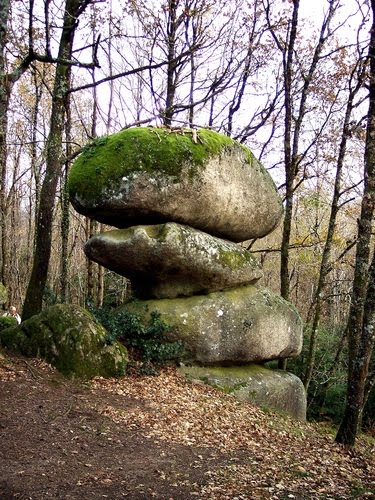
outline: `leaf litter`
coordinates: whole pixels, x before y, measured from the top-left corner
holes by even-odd
[[[48,498],[173,499],[245,500],[250,499],[328,499],[375,498],[375,440],[361,435],[354,451],[334,443],[334,433],[327,426],[297,421],[256,407],[201,383],[184,378],[173,368],[164,369],[156,376],[129,376],[118,379],[97,378],[85,384],[64,379],[52,368],[41,360],[0,357],[0,470],[0,498],[11,498],[43,500]]]
[[[109,405],[103,406],[100,411],[118,424],[143,432],[146,437],[168,444],[173,443],[212,449],[213,445],[217,453],[233,455],[226,465],[206,472],[206,483],[196,495],[200,498],[258,498],[307,498],[351,498],[355,497],[375,498],[375,446],[365,439],[361,439],[356,452],[334,443],[333,436],[317,424],[296,421],[273,413],[266,413],[251,404],[236,399],[213,388],[187,380],[173,369],[165,369],[156,377],[123,378],[116,381],[97,378],[91,383],[94,391],[105,391],[144,402],[143,411],[114,408]]]

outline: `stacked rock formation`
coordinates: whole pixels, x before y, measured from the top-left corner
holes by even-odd
[[[171,328],[168,334],[170,340],[181,340],[185,348],[184,364],[204,366],[200,375],[218,385],[224,385],[234,392],[241,386],[242,394],[247,391],[250,399],[284,409],[295,416],[303,418],[305,411],[304,393],[300,380],[291,375],[280,372],[259,376],[258,365],[274,359],[295,356],[301,351],[302,329],[300,317],[291,305],[270,291],[254,284],[263,276],[257,260],[237,243],[269,234],[277,225],[282,215],[282,204],[271,177],[248,149],[227,137],[209,130],[172,129],[147,127],[129,129],[99,140],[88,146],[73,165],[69,182],[71,202],[77,211],[98,221],[119,228],[95,236],[86,243],[85,252],[90,259],[130,279],[135,295],[141,300],[125,305],[129,309],[152,312],[156,310]],[[258,388],[271,377],[277,385],[271,390],[268,381],[263,392]],[[221,373],[222,380],[216,371],[219,366],[225,367]],[[238,364],[242,367],[240,383],[238,377]],[[231,365],[235,371],[235,377],[231,377]],[[294,399],[294,405],[282,403]]]

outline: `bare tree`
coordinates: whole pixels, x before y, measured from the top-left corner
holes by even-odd
[[[354,446],[364,406],[369,365],[375,341],[375,255],[370,266],[372,225],[375,207],[375,66],[375,0],[371,0],[372,20],[371,33],[369,49],[369,105],[367,118],[366,143],[364,161],[364,189],[361,208],[361,213],[358,223],[358,231],[355,270],[352,293],[352,297],[347,326],[347,333],[349,341],[349,364],[347,398],[344,415],[336,437],[336,441],[350,446]]]
[[[325,300],[324,291],[327,284],[327,277],[332,269],[332,264],[331,260],[333,243],[336,227],[337,218],[339,211],[346,203],[342,201],[342,197],[345,192],[342,187],[342,180],[347,144],[351,136],[352,120],[353,109],[359,104],[354,100],[362,88],[366,72],[366,65],[361,57],[354,68],[349,78],[349,87],[348,96],[342,129],[342,133],[337,160],[334,186],[327,232],[321,259],[319,276],[314,297],[314,310],[309,343],[309,347],[303,381],[307,392],[310,383],[314,366],[318,329]]]
[[[7,138],[8,116],[9,104],[12,90],[14,85],[29,67],[31,63],[35,58],[32,48],[31,40],[29,38],[29,47],[25,49],[25,54],[20,54],[19,57],[20,62],[8,70],[7,53],[8,31],[8,27],[10,20],[10,12],[11,2],[8,0],[1,0],[0,3],[0,243],[0,282],[6,284],[7,278],[8,252],[7,246],[6,197],[7,161]],[[29,37],[31,37],[32,23],[32,0],[31,1],[29,20]]]
[[[72,63],[72,56],[74,37],[77,26],[77,21],[92,0],[67,0],[65,10],[56,68],[52,102],[50,129],[46,147],[46,171],[41,190],[36,231],[36,243],[33,266],[23,308],[23,320],[41,311],[42,307],[44,289],[46,284],[51,251],[53,206],[55,206],[55,196],[62,166],[62,145],[67,105],[68,90],[70,86],[70,79]]]
[[[339,5],[338,0],[330,0],[328,10],[321,26],[319,37],[306,70],[302,69],[302,81],[297,84],[302,86],[297,98],[295,88],[296,54],[298,49],[296,45],[297,40],[299,17],[299,0],[293,0],[293,6],[291,18],[288,24],[286,39],[281,39],[278,33],[274,30],[271,18],[271,2],[267,1],[266,8],[269,29],[282,56],[284,87],[284,158],[285,180],[285,210],[283,226],[283,233],[281,246],[280,275],[281,286],[280,291],[283,298],[288,299],[290,291],[289,247],[292,227],[293,205],[295,191],[300,182],[298,176],[301,171],[302,162],[306,155],[307,151],[301,151],[300,139],[304,120],[308,111],[307,103],[317,66],[323,57],[323,50],[331,33],[330,26],[334,15]]]

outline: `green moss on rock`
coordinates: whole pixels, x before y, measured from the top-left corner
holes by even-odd
[[[53,365],[66,376],[87,379],[97,376],[111,377],[124,375],[127,364],[127,352],[124,346],[118,342],[108,345],[106,340],[108,336],[107,332],[92,316],[89,312],[77,306],[59,304],[51,307],[17,326],[9,328],[0,332],[0,345],[9,349],[27,356],[39,357],[44,359]]]
[[[230,268],[234,270],[236,269],[240,269],[252,262],[257,262],[253,256],[250,252],[246,252],[244,251],[240,252],[240,249],[229,250],[218,247],[218,257],[220,262],[225,266]]]
[[[86,199],[93,201],[102,194],[103,190],[109,188],[113,183],[120,182],[123,176],[127,176],[137,172],[160,172],[179,179],[183,167],[189,166],[188,176],[193,177],[199,168],[203,166],[211,156],[220,154],[221,151],[238,143],[228,137],[213,131],[202,129],[197,132],[198,138],[197,142],[193,142],[191,131],[177,132],[166,128],[139,127],[127,129],[106,137],[102,137],[87,145],[72,167],[69,179],[69,191],[71,197],[82,196]],[[251,160],[251,154],[248,149],[248,159]]]

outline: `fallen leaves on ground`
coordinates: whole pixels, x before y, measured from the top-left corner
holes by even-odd
[[[169,442],[200,448],[211,448],[216,453],[229,455],[227,464],[206,472],[207,481],[195,493],[198,498],[232,499],[265,498],[375,498],[375,444],[365,439],[360,440],[355,452],[334,443],[332,435],[321,426],[296,421],[270,413],[266,413],[248,403],[237,400],[208,386],[188,381],[173,369],[166,369],[157,376],[124,378],[116,380],[98,378],[92,381],[92,391],[105,391],[143,402],[142,406],[135,409],[105,405],[100,408],[101,412],[119,425],[142,432],[146,437],[164,442],[167,447]],[[200,467],[200,457],[198,452],[194,467]]]
[[[60,498],[61,484],[66,498],[84,498],[183,499],[240,500],[263,499],[328,499],[375,498],[375,441],[361,436],[355,450],[347,449],[334,443],[334,434],[325,425],[299,422],[262,410],[196,381],[189,381],[171,368],[163,370],[158,376],[138,377],[132,376],[115,379],[97,378],[84,385],[63,379],[46,363],[40,360],[0,358],[0,381],[6,406],[1,407],[3,446],[3,468],[0,480],[0,498]]]

